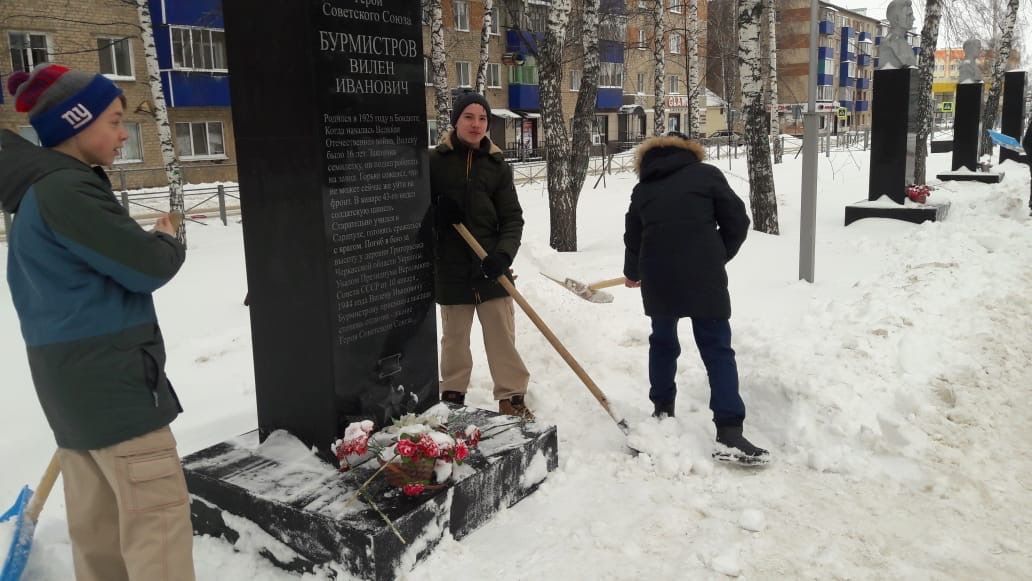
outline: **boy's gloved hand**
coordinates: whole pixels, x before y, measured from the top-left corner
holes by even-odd
[[[499,252],[494,252],[487,255],[482,261],[481,268],[486,278],[495,279],[504,274],[508,269],[511,264],[511,260],[506,254]]]

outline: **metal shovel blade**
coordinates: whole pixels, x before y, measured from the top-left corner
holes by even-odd
[[[607,292],[591,288],[588,284],[569,278],[561,280],[542,273],[542,275],[567,289],[583,299],[595,303],[611,303],[614,299],[613,295]]]

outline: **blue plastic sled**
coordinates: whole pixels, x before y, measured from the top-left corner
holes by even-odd
[[[1001,146],[1003,148],[1024,154],[1025,152],[1019,141],[1015,138],[992,130],[987,130],[987,132],[994,143]]]
[[[35,526],[34,522],[26,516],[26,510],[34,492],[26,485],[19,494],[13,506],[0,516],[0,523],[15,519],[14,535],[0,570],[0,581],[19,581],[29,559]]]

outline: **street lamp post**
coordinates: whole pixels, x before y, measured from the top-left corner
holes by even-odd
[[[804,131],[801,202],[799,279],[814,282],[816,206],[818,143],[818,114],[816,110],[817,74],[818,0],[811,0],[810,13],[810,51],[808,93],[808,105],[804,118]]]

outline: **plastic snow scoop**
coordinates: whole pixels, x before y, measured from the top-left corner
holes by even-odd
[[[540,274],[569,290],[581,298],[594,303],[608,303],[613,302],[614,298],[611,294],[600,290],[624,284],[625,279],[621,277],[588,284],[569,278],[562,280],[552,277],[544,273]]]
[[[0,523],[15,519],[14,533],[0,572],[0,581],[19,581],[29,559],[35,527],[42,509],[60,472],[57,455],[55,451],[34,493],[27,485],[21,490],[13,506],[0,517]]]
[[[1015,138],[992,130],[986,130],[993,142],[1004,148],[1020,153],[1024,154],[1025,152],[1019,141]]]
[[[630,428],[626,421],[616,416],[610,404],[608,399],[583,368],[504,274],[499,276],[497,280],[522,309],[558,353],[566,362],[610,416],[625,435],[629,435]],[[486,252],[476,239],[462,223],[452,224],[458,232],[478,257],[482,260],[487,256]]]

